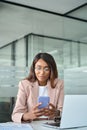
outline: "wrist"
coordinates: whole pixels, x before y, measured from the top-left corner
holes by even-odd
[[[21,121],[25,122],[29,121],[27,122],[31,122],[33,120],[29,118],[29,114],[28,113],[24,113],[22,116],[22,117]]]
[[[55,110],[55,116],[60,116],[60,110]]]
[[[54,119],[55,122],[60,122],[61,119],[60,112],[59,110],[55,110],[55,114]]]

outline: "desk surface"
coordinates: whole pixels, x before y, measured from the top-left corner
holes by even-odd
[[[50,128],[42,125],[44,123],[48,121],[45,120],[45,121],[33,121],[32,123],[29,124],[33,127],[33,130],[53,130],[53,128]],[[82,128],[73,128],[72,130],[87,130],[87,127],[82,127]],[[54,130],[57,130],[54,128]],[[66,129],[66,130],[69,130],[69,129]],[[71,130],[71,129],[70,130]]]
[[[15,124],[17,126],[17,130],[20,130],[20,126],[22,126],[22,129],[21,130],[27,129],[26,130],[29,129],[32,130],[33,127],[33,130],[53,130],[54,129],[54,130],[57,130],[55,128],[52,127],[52,128],[46,126],[43,126],[43,123],[47,122],[47,120],[43,120],[43,121],[41,121],[39,120],[39,121],[32,121],[31,123],[21,124],[20,123],[8,122],[7,123],[0,123],[1,126],[3,125],[3,130],[8,130],[9,129],[9,130],[14,130],[15,128],[14,127],[15,127]],[[82,128],[73,128],[72,130],[87,130],[87,127],[82,127]],[[71,129],[66,129],[66,130],[71,130]],[[0,127],[1,129],[2,127]],[[10,129],[9,126],[10,126]],[[28,129],[27,126],[28,126]],[[8,126],[6,127],[6,126]],[[31,127],[29,128],[29,127]],[[50,121],[49,121],[50,122]],[[52,122],[52,121],[51,121]],[[29,126],[30,125],[30,126]]]

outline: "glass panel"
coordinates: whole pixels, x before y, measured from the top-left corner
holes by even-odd
[[[1,48],[0,49],[0,66],[11,66],[11,61],[12,63],[11,58],[11,45],[8,45],[8,46]]]
[[[80,47],[80,51],[81,61],[80,65],[81,63],[81,66],[87,66],[87,44],[81,44]]]
[[[22,39],[18,40],[15,44],[15,66],[21,67],[25,67],[26,65],[26,48],[25,39]]]
[[[78,68],[69,69],[65,69],[64,72],[64,78],[65,90],[65,94],[87,94],[87,67],[78,67],[80,68],[76,67]]]

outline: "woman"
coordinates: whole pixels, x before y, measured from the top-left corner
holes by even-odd
[[[62,112],[63,103],[64,97],[64,90],[63,81],[59,79],[58,78],[58,74],[56,64],[54,59],[50,54],[46,53],[40,53],[36,55],[31,66],[29,76],[25,79],[19,82],[19,88],[16,102],[12,115],[12,120],[15,122],[30,121],[38,119],[42,116],[44,116],[50,118],[54,118],[55,116],[55,112],[59,111]],[[38,108],[41,104],[42,103],[38,103],[37,100],[39,96],[49,96],[50,98],[50,100],[49,107],[38,109]]]

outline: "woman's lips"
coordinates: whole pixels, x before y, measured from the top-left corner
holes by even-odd
[[[39,78],[45,78],[45,76],[39,76]]]

